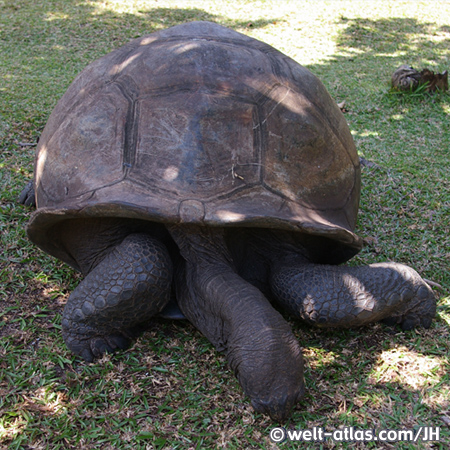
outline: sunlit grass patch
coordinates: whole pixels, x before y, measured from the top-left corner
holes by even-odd
[[[401,346],[382,352],[379,356],[376,365],[370,375],[377,383],[391,383],[396,382],[416,390],[439,383],[441,379],[446,373],[445,369],[448,362],[448,358],[439,358],[435,356],[426,356],[411,350],[405,347]]]

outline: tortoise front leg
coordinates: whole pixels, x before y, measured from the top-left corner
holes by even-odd
[[[231,256],[225,244],[222,229],[183,225],[184,226],[170,225],[168,229],[179,247],[184,260],[177,269],[176,280],[177,299],[182,312],[197,329],[202,332],[219,351],[225,351],[227,360],[256,411],[268,413],[274,420],[284,421],[292,408],[304,394],[303,371],[303,361],[300,347],[288,324],[258,289],[245,281],[236,273]]]
[[[68,348],[89,362],[107,352],[127,348],[131,339],[139,336],[139,326],[161,311],[168,302],[170,297],[172,274],[172,263],[166,247],[156,239],[146,234],[131,234],[112,250],[91,271],[70,295],[63,314],[62,327],[63,336]]]
[[[354,327],[377,321],[384,320],[390,324],[400,324],[405,331],[418,326],[429,328],[436,311],[436,301],[432,290],[412,268],[398,263],[382,263],[359,267],[336,266],[295,262],[293,257],[288,257],[284,263],[273,263],[270,283],[273,293],[278,302],[292,314],[310,323],[323,327]]]

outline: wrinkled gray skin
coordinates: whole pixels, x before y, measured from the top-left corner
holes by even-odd
[[[208,338],[218,350],[224,351],[230,365],[256,411],[267,413],[276,421],[283,422],[304,393],[303,368],[301,349],[289,326],[271,302],[285,310],[289,314],[320,327],[353,327],[382,320],[409,330],[416,326],[429,327],[435,314],[435,298],[430,288],[413,269],[400,264],[388,263],[357,267],[312,264],[305,258],[304,252],[291,233],[277,230],[202,227],[197,225],[165,225],[122,219],[80,219],[61,226],[58,233],[66,248],[78,263],[85,277],[71,295],[65,309],[62,324],[64,339],[71,350],[89,362],[105,353],[128,347],[132,339],[138,336],[149,319],[162,311],[169,303],[173,285],[179,307],[186,318]],[[27,186],[21,197],[22,202],[33,197],[32,186]]]

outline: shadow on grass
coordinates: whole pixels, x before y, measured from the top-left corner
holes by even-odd
[[[448,50],[450,40],[443,40],[437,44],[430,41],[429,36],[437,33],[441,31],[445,32],[448,27],[435,28],[434,23],[421,23],[413,18],[393,18],[373,20],[369,19],[347,19],[343,16],[340,21],[347,26],[337,39],[338,48],[363,50],[366,57],[381,56],[391,56],[396,53],[401,51],[409,53],[419,51],[426,47],[428,58],[430,54],[433,60],[442,56],[442,50]]]
[[[231,19],[223,15],[212,14],[200,8],[158,8],[146,7],[135,13],[117,13],[101,2],[81,2],[69,1],[65,2],[31,3],[24,0],[19,0],[16,5],[11,2],[0,2],[0,10],[3,15],[4,28],[0,32],[0,47],[4,77],[1,85],[5,93],[4,102],[0,106],[0,133],[4,134],[4,130],[7,117],[15,115],[18,120],[44,122],[49,112],[74,78],[91,62],[135,38],[166,28],[191,21],[212,21],[236,30],[264,28],[279,19],[259,19],[250,17],[245,21]],[[27,99],[23,98],[23,90],[27,90]],[[32,116],[39,110],[39,117]]]
[[[244,21],[230,19],[223,15],[211,14],[200,8],[180,8],[176,7],[172,8],[162,7],[153,8],[149,7],[141,9],[136,13],[125,12],[121,13],[110,10],[99,2],[82,3],[74,2],[69,10],[65,7],[58,10],[59,4],[50,5],[44,13],[35,17],[29,31],[33,32],[33,28],[40,28],[40,23],[47,22],[68,32],[75,31],[83,34],[78,25],[82,28],[88,28],[97,26],[102,29],[102,35],[116,31],[120,37],[125,32],[129,39],[138,36],[191,21],[209,21],[216,22],[233,29],[237,30],[249,28],[262,28],[275,22],[280,22],[279,18],[254,20],[250,17]],[[99,39],[99,45],[105,39]]]
[[[436,35],[448,33],[448,27],[443,26],[439,27],[432,23],[421,23],[413,18],[392,18],[375,20],[359,18],[354,20],[341,17],[337,25],[345,25],[336,40],[338,52],[328,62],[307,66],[321,78],[329,78],[353,81],[357,79],[362,88],[378,85],[388,86],[392,72],[403,63],[421,69],[428,66],[431,70],[442,71],[448,68],[449,60],[450,39],[446,38],[435,42],[430,39],[430,35]]]

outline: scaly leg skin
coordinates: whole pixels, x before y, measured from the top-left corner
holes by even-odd
[[[274,264],[271,277],[272,291],[278,302],[292,314],[308,322],[321,327],[354,327],[381,320],[391,325],[400,324],[405,331],[418,326],[429,328],[436,311],[436,301],[432,290],[412,268],[398,263],[382,263],[359,267],[333,266],[316,264],[296,263],[292,262],[283,264]]]
[[[162,243],[146,234],[131,234],[112,250],[85,278],[71,294],[65,308],[62,323],[63,336],[68,348],[89,362],[107,352],[127,348],[131,340],[139,335],[140,325],[162,310],[169,301],[172,277],[172,264],[168,251]]]
[[[291,409],[304,394],[302,353],[300,347],[287,323],[257,288],[243,280],[236,272],[230,255],[224,241],[222,229],[203,228],[198,226],[180,226],[172,225],[167,227],[179,247],[184,260],[178,268],[176,278],[177,300],[182,311],[195,327],[204,334],[219,351],[224,350],[228,361],[237,378],[256,411],[269,414],[274,420],[285,421]]]

